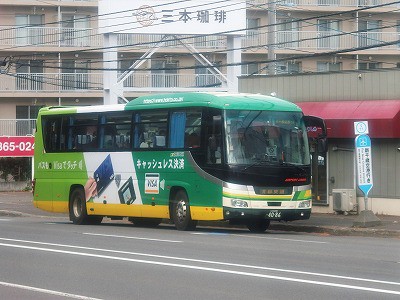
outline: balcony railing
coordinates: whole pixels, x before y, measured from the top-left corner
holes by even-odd
[[[95,73],[19,73],[11,75],[5,74],[0,75],[0,91],[9,91],[30,92],[34,91],[57,92],[85,91],[90,90],[102,90],[103,86],[103,75]]]
[[[53,5],[57,5],[57,2],[77,2],[75,3],[83,2],[96,3],[100,0],[46,0],[46,2],[43,2],[42,5],[47,5],[45,4],[49,3]],[[19,4],[19,2],[23,2],[24,5],[26,5],[27,1],[25,0],[13,0],[14,5],[15,4]],[[7,0],[8,3],[9,0]],[[34,2],[33,0],[32,2]]]
[[[302,6],[310,6],[333,7],[368,7],[378,5],[392,3],[396,1],[390,0],[283,0],[275,3],[279,10],[279,6],[291,7]],[[255,8],[259,7],[265,9],[268,3],[268,0],[247,0],[248,7],[252,7]],[[385,6],[383,6],[388,8],[399,7],[400,5],[397,3]]]
[[[1,119],[0,122],[0,136],[20,136],[33,135],[35,131],[36,125],[36,120],[34,119]]]
[[[53,27],[44,27],[38,26],[17,28],[11,27],[0,26],[0,45],[15,47],[23,46],[42,47],[77,47],[81,48],[90,47],[103,47],[103,36],[99,34],[97,29],[88,28],[84,29],[77,29]],[[163,35],[155,34],[117,34],[118,46],[126,46],[132,49],[149,49],[162,39]],[[196,48],[213,49],[226,49],[226,38],[223,36],[212,35],[210,36],[201,36],[197,37],[189,36],[178,36],[183,43],[194,45]],[[182,44],[176,39],[172,37],[165,42],[164,47],[179,48],[183,48]]]
[[[64,93],[71,92],[77,92],[98,91],[103,89],[103,75],[95,73],[19,73],[14,75],[0,74],[0,91],[17,92],[60,92]],[[123,84],[124,87],[133,90],[138,90],[158,88],[172,88],[219,87],[223,85],[223,76],[216,76],[209,74],[159,74],[146,71],[136,71],[125,80]]]
[[[281,50],[306,50],[310,51],[327,50],[336,50],[356,48],[360,47],[377,46],[370,49],[371,50],[392,50],[396,51],[400,50],[400,43],[398,43],[400,36],[400,32],[362,32],[351,34],[342,33],[338,31],[278,31],[276,34],[276,39],[275,48]],[[249,50],[262,49],[262,48],[267,49],[267,33],[260,31],[258,35],[254,33],[250,36],[242,41],[242,47]],[[380,46],[386,43],[394,43],[386,46]]]
[[[84,48],[97,47],[102,47],[103,43],[103,37],[94,29],[88,29],[76,30],[63,28],[49,27],[34,27],[14,29],[0,27],[0,46],[20,47],[23,48],[28,45],[36,47],[80,47]],[[378,44],[398,40],[399,36],[399,32],[371,32],[348,34],[342,34],[338,31],[277,31],[277,43],[276,48],[285,49],[338,49],[356,47],[360,44],[365,44],[365,40],[369,40],[369,44],[374,41]],[[140,51],[151,48],[162,39],[163,35],[133,34],[118,34],[117,39],[119,46],[126,46],[129,50],[135,49]],[[180,36],[179,38],[185,43],[192,45],[198,49],[205,49],[226,50],[227,44],[225,36],[201,36],[197,37],[189,36]],[[242,39],[242,47],[266,47],[267,43],[267,32],[260,30],[247,30],[246,34]],[[163,51],[169,51],[173,52],[177,49],[182,49],[183,45],[173,37],[167,39],[162,47]],[[397,48],[397,45],[390,48]],[[120,51],[124,51],[123,47]]]
[[[85,29],[76,29],[53,27],[39,27],[41,26],[15,28],[2,26],[0,29],[0,37],[1,45],[8,46],[23,46],[46,47],[98,47],[102,46],[102,36],[98,34],[98,30],[89,28]]]
[[[143,71],[138,71],[128,77],[124,83],[124,88],[138,89],[177,88],[216,88],[224,86],[223,82],[224,80],[222,76],[215,76],[211,74],[159,74]]]
[[[174,37],[172,36],[166,39],[163,48],[164,52],[169,47],[172,49],[178,48],[182,48],[183,46],[179,41],[180,39],[184,44],[188,44],[192,45],[196,48],[213,49],[226,49],[226,38],[223,36],[212,35],[206,36],[200,36],[196,37],[185,35],[179,35],[179,40]],[[141,49],[148,48],[153,46],[163,38],[163,35],[157,34],[118,34],[118,45]]]

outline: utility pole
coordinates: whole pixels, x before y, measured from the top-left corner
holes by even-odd
[[[276,58],[275,54],[276,34],[276,4],[275,0],[268,0],[268,31],[267,35],[268,53],[268,61],[274,61],[268,63],[268,75],[275,75],[276,73],[276,64],[275,60]]]

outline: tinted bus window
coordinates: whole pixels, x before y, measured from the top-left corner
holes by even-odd
[[[71,118],[69,131],[70,137],[70,144],[71,150],[78,150],[93,151],[97,150],[99,146],[98,131],[98,118],[97,114],[84,114],[80,115],[76,115]]]
[[[134,127],[134,148],[139,148],[143,149],[148,148],[167,148],[167,129],[168,111],[164,110],[165,111],[149,111],[139,112],[135,114],[134,119],[135,124]]]
[[[64,151],[67,147],[66,143],[67,139],[67,125],[68,117],[43,117],[43,131],[44,145],[46,152],[51,152]]]
[[[131,149],[131,113],[120,112],[122,113],[118,113],[106,115],[100,117],[99,133],[100,135],[100,149],[110,151],[126,151]]]

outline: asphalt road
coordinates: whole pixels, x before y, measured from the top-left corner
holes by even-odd
[[[9,216],[0,216],[0,299],[250,299],[400,299],[400,240],[396,239],[360,237],[344,237],[290,232],[272,231],[259,235],[250,233],[245,229],[217,229],[202,227],[193,232],[181,232],[168,225],[163,225],[156,229],[138,228],[123,222],[104,223],[98,226],[73,226],[65,216],[36,216],[20,218]]]

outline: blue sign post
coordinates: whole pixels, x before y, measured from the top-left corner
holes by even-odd
[[[355,132],[357,136],[355,140],[356,151],[357,173],[357,182],[359,189],[363,192],[364,196],[365,210],[360,212],[360,216],[358,218],[354,223],[355,226],[360,226],[364,227],[375,226],[381,224],[381,221],[373,214],[372,210],[368,210],[368,194],[373,187],[372,164],[371,140],[368,134],[368,122],[355,122]]]
[[[365,134],[356,137],[356,150],[357,172],[358,176],[357,177],[357,182],[360,189],[364,194],[366,199],[368,196],[368,192],[372,189],[373,185],[372,169],[371,148],[371,141],[369,136]]]

